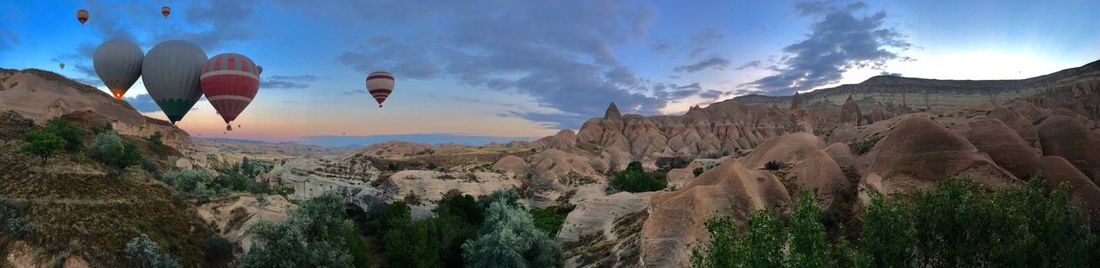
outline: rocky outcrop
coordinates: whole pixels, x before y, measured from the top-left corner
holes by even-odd
[[[419,143],[400,141],[388,141],[390,142],[378,143],[370,145],[361,149],[359,153],[366,156],[389,158],[399,158],[407,156],[425,154],[431,151],[432,148],[430,144]]]
[[[720,165],[704,173],[682,189],[672,192],[661,192],[654,195],[650,204],[649,215],[641,231],[641,256],[643,265],[660,267],[685,266],[689,263],[691,246],[709,239],[703,224],[710,217],[716,215],[730,215],[742,222],[751,212],[762,209],[770,209],[788,205],[791,199],[783,185],[776,176],[764,171],[751,169],[735,158],[729,158]]]
[[[1043,156],[1040,161],[1041,165],[1041,174],[1050,189],[1055,189],[1064,185],[1070,187],[1072,196],[1078,204],[1085,208],[1094,221],[1100,221],[1100,188],[1095,183],[1082,173],[1066,160],[1059,156]]]
[[[982,119],[974,121],[969,124],[969,131],[966,135],[967,139],[980,151],[987,153],[997,165],[1009,171],[1018,178],[1026,178],[1035,173],[1039,167],[1039,155],[1038,150],[1029,146],[1030,143],[1021,138],[1016,132],[1001,121],[996,119]]]
[[[215,230],[231,242],[236,244],[245,252],[249,252],[252,242],[247,231],[254,225],[262,220],[266,221],[279,222],[286,220],[289,211],[296,206],[279,195],[258,196],[246,195],[234,195],[215,200],[207,203],[198,208],[198,216],[215,228]]]
[[[504,157],[499,160],[493,165],[493,169],[506,174],[510,173],[514,176],[519,175],[526,174],[527,170],[526,163],[523,159],[517,156],[513,155],[509,155]]]
[[[920,189],[926,189],[945,179],[947,175],[969,176],[986,186],[996,188],[1007,184],[1019,182],[1012,174],[998,166],[983,153],[978,152],[977,148],[963,137],[947,129],[930,119],[918,116],[912,116],[900,120],[892,126],[892,130],[865,155],[861,156],[857,162],[858,169],[863,178],[863,186],[882,193],[907,192]]]
[[[1043,120],[1037,126],[1042,149],[1044,155],[1056,155],[1064,158],[1078,168],[1095,182],[1100,180],[1100,133],[1091,130],[1082,119],[1061,115],[1054,115]]]
[[[106,93],[88,85],[81,84],[52,72],[30,69],[21,71],[0,69],[0,106],[0,110],[12,110],[40,124],[51,119],[67,116],[77,120],[84,118],[102,118],[113,125],[115,130],[124,135],[147,137],[158,131],[164,136],[163,142],[181,151],[187,150],[193,145],[189,135],[185,132],[166,121],[146,117],[124,101],[118,101]]]
[[[840,118],[840,122],[847,123],[851,123],[857,125],[859,125],[863,116],[861,111],[858,105],[851,95],[849,95],[841,107]]]

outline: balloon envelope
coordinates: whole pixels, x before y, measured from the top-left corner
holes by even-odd
[[[161,9],[161,13],[165,18],[170,14],[171,10],[171,8],[167,6],[163,6]]]
[[[121,100],[126,91],[134,84],[141,74],[144,56],[142,50],[134,43],[125,39],[111,39],[98,46],[93,55],[93,63],[95,72],[109,89],[116,100]]]
[[[142,68],[143,82],[150,95],[173,124],[182,119],[202,95],[202,90],[200,86],[200,78],[204,66],[207,60],[205,52],[197,46],[187,41],[173,40],[158,44],[150,50],[143,60]]]
[[[240,113],[248,106],[258,92],[259,84],[259,73],[257,67],[253,61],[244,55],[233,53],[223,53],[215,56],[205,63],[201,77],[201,88],[207,99],[227,124],[227,131],[230,130],[228,123],[235,120]]]
[[[61,69],[63,70],[65,66],[65,64],[63,63],[59,63],[59,65],[60,69]]]
[[[383,103],[393,91],[395,83],[393,75],[387,72],[381,71],[377,71],[369,74],[366,80],[366,85],[370,94],[372,95],[379,104],[380,108]]]
[[[81,25],[85,24],[85,23],[89,18],[89,14],[86,10],[82,9],[81,9],[77,11],[76,16]]]

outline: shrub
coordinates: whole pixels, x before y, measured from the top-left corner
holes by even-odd
[[[790,232],[788,264],[792,267],[824,267],[833,266],[830,254],[831,249],[826,240],[826,231],[822,221],[822,211],[808,190],[803,192],[800,197],[796,198],[794,210],[789,224]]]
[[[705,172],[705,169],[702,167],[698,167],[693,170],[693,175],[696,177],[700,176],[701,174]]]
[[[58,136],[66,141],[65,149],[71,152],[79,151],[83,145],[84,130],[78,127],[69,121],[61,118],[57,118],[49,121],[44,126],[44,130]]]
[[[184,169],[166,172],[161,175],[160,180],[173,188],[177,193],[197,199],[201,202],[205,202],[220,194],[217,188],[213,183],[213,174],[205,170],[199,169]]]
[[[615,174],[610,186],[618,190],[633,192],[644,192],[661,190],[667,187],[667,182],[659,176],[645,172],[642,168],[640,162],[635,161],[630,163],[626,169]]]
[[[911,211],[898,202],[887,202],[882,195],[872,192],[872,199],[866,210],[865,220],[861,233],[861,247],[859,248],[857,260],[864,267],[912,267],[914,253],[913,248],[916,242],[913,234],[912,217]]]
[[[767,161],[769,162],[765,163],[764,169],[767,170],[776,171],[784,168],[788,165],[785,162],[781,161]]]
[[[63,139],[52,133],[44,131],[32,131],[24,135],[23,140],[27,143],[22,147],[22,151],[39,157],[41,158],[43,164],[45,164],[48,159],[66,147],[67,142]]]
[[[552,237],[556,235],[564,223],[567,216],[574,208],[574,206],[551,206],[541,209],[533,209],[529,210],[534,222],[535,226]]]
[[[167,154],[167,146],[162,142],[163,137],[160,132],[154,132],[153,134],[146,138],[146,141],[153,152],[157,154],[158,156],[163,157]]]
[[[659,170],[665,171],[678,168],[684,168],[688,166],[692,162],[692,158],[682,157],[663,157],[657,159],[656,163],[655,163]]]
[[[160,254],[158,245],[145,234],[141,235],[132,239],[126,244],[125,253],[131,267],[154,268],[164,268],[183,267],[175,259],[167,255]]]
[[[476,238],[468,241],[462,246],[466,265],[473,267],[552,267],[557,265],[561,252],[559,246],[545,233],[536,228],[529,214],[519,207],[503,199],[499,199],[492,202],[486,212],[486,218],[481,230]]]
[[[7,233],[15,238],[21,238],[31,234],[34,230],[33,226],[29,218],[24,214],[22,210],[13,203],[10,199],[6,198],[0,197],[0,222],[3,233]]]
[[[116,169],[124,169],[132,165],[142,164],[143,158],[139,152],[136,145],[123,141],[121,137],[113,130],[107,130],[96,135],[89,152],[88,152],[91,157],[105,164],[109,167]]]
[[[287,220],[281,223],[262,221],[248,231],[253,235],[253,245],[249,252],[241,258],[240,267],[349,267],[354,260],[348,249],[346,237],[348,232],[354,232],[352,225],[348,220],[341,197],[333,193],[327,193],[303,202],[299,208],[291,212]]]
[[[220,235],[214,234],[203,241],[203,248],[204,258],[209,262],[216,262],[228,259],[233,257],[233,246],[227,239]]]

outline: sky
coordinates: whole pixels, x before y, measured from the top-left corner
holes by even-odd
[[[0,0],[0,67],[12,69],[37,68],[56,72],[106,91],[92,67],[91,55],[98,44],[113,37],[133,40],[146,52],[160,42],[177,39],[194,42],[209,56],[230,52],[243,54],[264,67],[259,94],[234,123],[235,131],[224,132],[225,124],[205,98],[177,125],[195,136],[279,141],[344,140],[333,137],[398,136],[528,138],[550,135],[562,128],[577,129],[588,118],[601,116],[611,101],[625,113],[649,115],[682,113],[692,106],[708,104],[746,94],[786,95],[861,81],[879,75],[948,79],[1021,79],[1075,67],[1100,59],[1099,1],[727,1],[534,0],[314,1],[278,0],[202,1],[162,0],[126,1],[66,1]],[[388,70],[396,76],[396,89],[380,110],[365,90],[365,74],[377,70]],[[124,99],[148,116],[165,119],[139,79]],[[87,9],[92,17],[83,27],[74,16],[78,9]],[[167,19],[158,12],[164,4],[173,8]]]

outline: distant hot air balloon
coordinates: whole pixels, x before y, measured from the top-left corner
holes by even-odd
[[[203,94],[200,84],[200,77],[207,60],[205,52],[196,45],[186,41],[172,40],[158,44],[149,51],[145,57],[142,66],[143,82],[150,95],[173,124],[183,118]]]
[[[142,73],[143,58],[144,58],[142,50],[133,42],[125,39],[111,39],[98,46],[93,55],[93,66],[96,73],[111,92],[113,96],[116,100],[121,100],[126,91],[133,85]]]
[[[257,67],[258,74],[262,74],[263,70],[263,67],[259,65],[255,66]]]
[[[61,69],[63,70],[65,66],[65,64],[63,63],[59,63],[59,65],[60,69]]]
[[[240,113],[248,106],[258,92],[260,82],[258,69],[253,61],[246,56],[234,53],[225,53],[214,56],[205,64],[201,78],[202,91],[215,109],[227,124],[226,131],[232,130],[230,122],[235,120]]]
[[[76,12],[76,14],[77,20],[83,25],[87,22],[89,18],[89,14],[86,10],[82,9],[81,9]]]
[[[393,75],[384,71],[377,71],[369,74],[366,80],[366,84],[369,92],[379,104],[379,107],[382,107],[382,104],[393,91],[395,83]]]
[[[161,9],[161,13],[165,18],[170,15],[171,11],[171,8],[167,6],[163,6]]]

